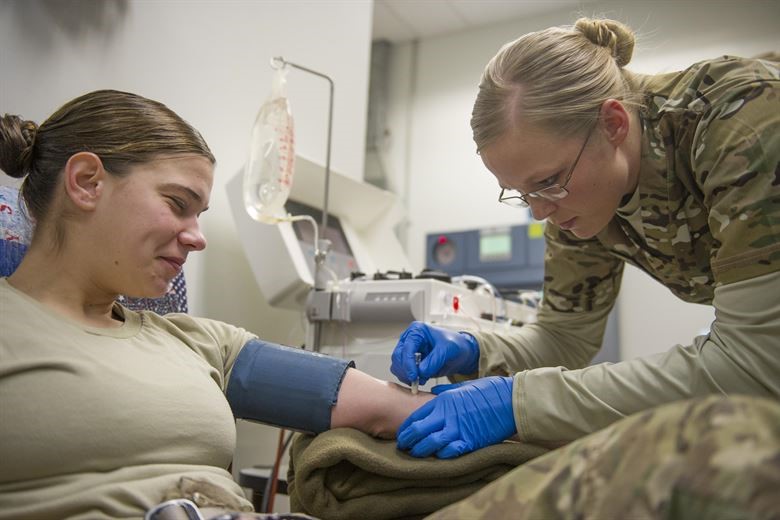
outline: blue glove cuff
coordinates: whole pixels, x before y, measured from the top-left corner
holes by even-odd
[[[479,345],[477,339],[469,333],[460,331],[459,333],[466,339],[469,350],[469,360],[465,363],[461,372],[463,374],[469,374],[478,372],[479,368],[479,360],[480,354]]]
[[[505,416],[508,421],[507,425],[508,431],[507,438],[518,433],[514,417],[514,410],[512,404],[513,387],[514,381],[514,376],[501,376],[500,378],[504,383],[504,388],[500,391],[501,397],[501,404],[503,407]]]
[[[347,369],[354,366],[354,362],[254,339],[246,343],[235,360],[225,394],[235,417],[310,433],[319,433],[330,429],[331,408],[336,403],[340,386]]]

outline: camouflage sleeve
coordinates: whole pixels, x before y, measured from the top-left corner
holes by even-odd
[[[567,370],[563,368],[542,368],[521,372],[515,376],[513,399],[515,418],[520,438],[527,441],[569,441],[600,429],[628,415],[672,401],[711,394],[747,394],[780,399],[780,352],[778,340],[780,329],[780,272],[774,272],[716,288],[713,303],[716,310],[716,318],[708,335],[696,337],[691,345],[676,345],[667,352],[653,356],[613,364],[605,363],[577,370]]]
[[[623,261],[615,257],[599,242],[598,238],[580,239],[548,222],[545,228],[546,247],[545,252],[545,273],[543,291],[543,306],[548,309],[564,313],[590,311],[612,307],[619,291],[623,270]]]
[[[740,73],[740,81],[723,82],[723,87],[713,88],[708,101],[712,106],[696,127],[691,146],[691,165],[705,205],[709,210],[708,224],[714,240],[710,260],[717,285],[732,283],[780,269],[780,90],[778,86],[779,75],[777,66],[765,61],[747,61]]]
[[[544,295],[537,323],[525,326],[513,332],[499,333],[473,333],[480,345],[480,375],[506,375],[526,369],[548,366],[563,366],[569,368],[579,368],[587,365],[600,349],[609,312],[613,306],[619,290],[623,269],[623,262],[609,254],[597,239],[579,239],[547,222],[545,230],[546,237]]]
[[[544,308],[540,310],[537,323],[525,325],[516,331],[502,332],[470,332],[478,341],[480,350],[479,367],[479,376],[500,375],[507,376],[522,370],[548,366],[561,366],[573,369],[586,366],[600,349],[607,320],[611,306],[596,310],[571,313],[563,313]]]
[[[510,518],[518,520],[564,518],[621,519],[647,518],[780,519],[780,503],[777,492],[780,487],[780,407],[779,401],[745,396],[711,397],[681,401],[632,416],[600,431],[530,461],[485,486],[467,498],[427,516],[426,520],[486,518]]]

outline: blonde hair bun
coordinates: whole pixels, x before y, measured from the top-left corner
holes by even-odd
[[[633,31],[627,26],[617,21],[606,19],[579,18],[575,23],[574,28],[581,33],[590,41],[596,45],[609,49],[616,62],[619,67],[623,67],[629,63],[632,57],[635,43],[635,36]]]

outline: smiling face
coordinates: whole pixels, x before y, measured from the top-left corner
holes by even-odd
[[[101,262],[95,266],[94,280],[108,291],[139,297],[160,297],[166,292],[171,282],[180,271],[190,252],[203,250],[206,246],[206,241],[200,230],[198,218],[207,208],[213,181],[213,164],[205,158],[196,156],[179,156],[160,159],[134,167],[128,174],[120,177],[108,175],[97,208],[94,235],[99,242]]]
[[[481,151],[481,157],[485,165],[497,179],[500,188],[510,189],[525,193],[534,192],[554,184],[563,184],[569,172],[571,176],[566,187],[568,195],[558,200],[549,200],[539,197],[527,197],[529,208],[537,220],[545,219],[581,238],[591,238],[605,228],[614,215],[623,196],[632,192],[636,185],[635,176],[631,174],[624,147],[625,139],[615,140],[613,132],[598,124],[587,139],[586,134],[563,138],[538,128],[517,126]],[[582,153],[577,159],[580,149]]]

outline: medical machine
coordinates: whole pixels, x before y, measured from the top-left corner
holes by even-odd
[[[270,61],[275,71],[272,94],[261,107],[253,128],[247,165],[228,182],[227,191],[240,239],[259,287],[271,305],[305,312],[307,320],[306,347],[316,352],[354,359],[359,368],[377,377],[392,380],[389,358],[402,332],[415,320],[460,330],[493,330],[518,326],[535,320],[534,304],[504,300],[486,279],[474,276],[454,278],[442,272],[425,271],[414,276],[394,230],[402,214],[394,194],[330,171],[330,161],[334,83],[327,75],[277,57]],[[330,93],[326,162],[324,170],[295,153],[292,113],[285,92],[287,67],[327,79]]]
[[[541,290],[544,276],[544,255],[545,247],[543,222],[530,222],[532,223],[507,226],[496,226],[457,231],[430,232],[426,237],[426,266],[442,271],[454,276],[465,273],[482,277],[490,281],[503,296],[513,298],[519,294],[531,290]]]
[[[430,232],[426,237],[426,265],[454,277],[465,272],[488,280],[500,296],[511,301],[528,301],[534,291],[542,290],[544,271],[544,222],[531,222],[517,225],[479,228],[455,231]],[[620,361],[620,355],[617,306],[610,313],[601,349],[591,364]]]
[[[324,290],[314,290],[315,248],[313,227],[311,221],[299,220],[270,225],[254,221],[245,210],[242,200],[242,170],[228,182],[227,190],[232,212],[244,250],[258,285],[271,305],[305,312],[308,322],[306,345],[311,349],[315,343],[313,323],[319,324],[317,350],[321,353],[354,359],[360,369],[378,378],[395,380],[389,370],[391,353],[400,335],[412,321],[417,320],[459,330],[501,330],[535,321],[535,302],[516,302],[502,298],[488,282],[477,277],[452,276],[436,271],[411,272],[407,258],[394,232],[394,226],[401,220],[400,208],[394,194],[330,171],[332,189],[327,230],[319,232],[332,243],[324,263],[327,282]],[[306,214],[319,221],[321,213],[322,168],[300,156],[296,160],[296,177],[285,209],[292,215]]]
[[[377,273],[373,276],[333,282],[327,291],[316,293],[308,312],[311,320],[324,321],[320,352],[356,360],[358,367],[376,377],[393,380],[394,376],[389,373],[390,355],[401,334],[412,321],[421,321],[456,330],[502,330],[535,320],[534,308],[497,298],[489,290],[440,278],[442,273],[422,272],[415,276],[406,272]]]

